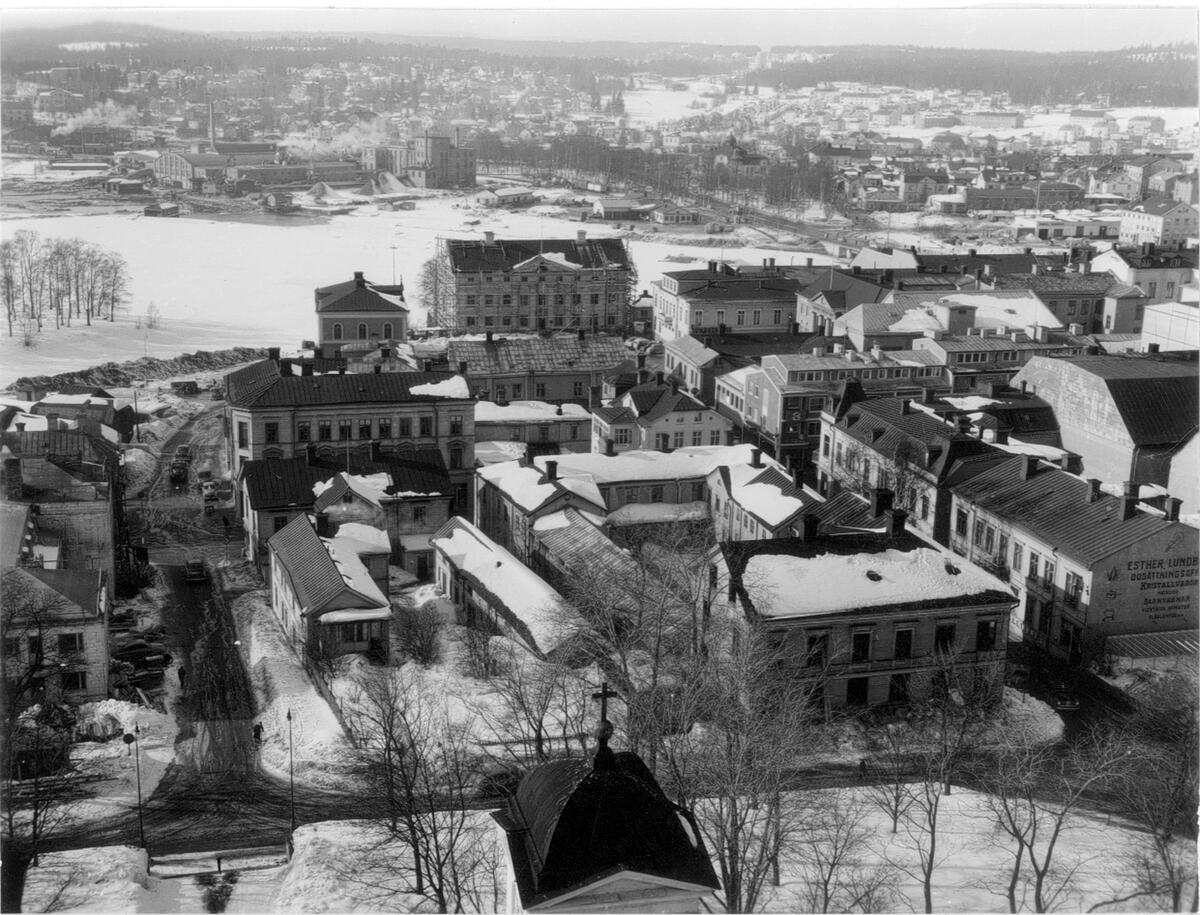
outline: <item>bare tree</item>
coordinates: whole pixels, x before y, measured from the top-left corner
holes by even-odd
[[[892,724],[883,729],[881,745],[872,755],[868,770],[870,779],[864,787],[866,798],[887,815],[892,825],[892,833],[897,835],[899,824],[914,801],[907,779],[912,764],[913,749],[907,724]]]
[[[413,893],[429,900],[439,912],[484,911],[488,905],[486,881],[492,880],[496,867],[491,832],[472,808],[473,748],[467,730],[450,721],[438,698],[422,688],[418,673],[411,665],[399,669],[370,667],[359,673],[347,721],[356,736],[369,775],[383,803],[379,822],[408,848],[410,858],[396,858],[379,888],[389,895]]]
[[[428,666],[437,662],[442,654],[442,634],[445,627],[445,620],[435,607],[408,608],[400,614],[398,628],[400,650],[423,666]]]

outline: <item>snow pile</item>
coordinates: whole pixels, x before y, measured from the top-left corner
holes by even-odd
[[[264,741],[261,757],[265,766],[286,777],[288,769],[289,732],[286,714],[291,711],[295,775],[298,780],[344,787],[346,773],[354,764],[353,752],[334,713],[309,678],[299,658],[290,646],[272,612],[267,591],[253,591],[239,597],[231,607],[260,712],[257,720],[264,726]]]
[[[477,441],[475,447],[475,458],[478,463],[485,466],[500,463],[506,463],[519,460],[525,457],[528,446],[523,442],[501,441]]]
[[[413,386],[408,391],[412,395],[462,399],[470,399],[472,395],[467,380],[459,374],[446,380]]]
[[[633,503],[625,505],[610,514],[606,521],[616,526],[651,523],[679,522],[705,520],[709,515],[708,503],[701,501],[674,504],[668,503]]]
[[[21,912],[57,912],[122,913],[152,910],[143,904],[149,902],[148,854],[145,850],[127,846],[109,846],[40,854],[39,866],[29,868],[21,904]]]
[[[1006,686],[1003,691],[1003,706],[999,715],[992,725],[988,735],[984,737],[985,742],[1001,744],[1011,740],[1014,734],[1024,735],[1024,742],[1029,745],[1053,744],[1063,739],[1064,723],[1060,715],[1048,704],[1028,694]]]
[[[906,551],[891,549],[846,555],[827,553],[806,557],[777,554],[758,555],[751,558],[744,573],[744,583],[757,611],[766,616],[780,618],[811,616],[877,606],[971,596],[986,591],[1007,592],[1007,588],[997,579],[947,553],[925,547]]]
[[[992,398],[973,395],[957,396],[948,396],[941,398],[947,403],[959,410],[966,411],[980,411],[983,407],[1003,402]]]
[[[749,444],[728,446],[706,446],[682,448],[669,452],[636,450],[623,452],[613,456],[596,453],[573,453],[551,458],[558,462],[558,475],[560,479],[584,476],[599,484],[609,484],[637,481],[702,479],[716,467],[750,462],[754,447]],[[547,458],[538,456],[533,463],[543,469]]]
[[[504,423],[529,422],[547,423],[558,421],[577,421],[591,418],[589,411],[577,404],[570,403],[559,405],[538,401],[512,401],[505,405],[500,405],[487,401],[479,401],[475,407],[475,423],[488,422]]]

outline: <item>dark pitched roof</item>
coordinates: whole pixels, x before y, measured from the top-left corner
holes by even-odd
[[[457,399],[427,394],[415,394],[410,390],[416,386],[449,380],[452,374],[431,372],[349,373],[344,375],[282,376],[274,362],[267,360],[227,376],[227,401],[235,406],[278,407],[390,402],[445,402]]]
[[[375,601],[358,593],[347,583],[325,544],[317,534],[312,522],[307,514],[300,514],[267,541],[270,549],[275,552],[288,575],[305,616],[318,615],[333,599],[346,594],[352,602]]]
[[[97,601],[100,588],[101,573],[96,570],[26,568],[24,571],[53,590],[67,601],[88,615],[94,615],[98,609]]]
[[[313,484],[329,479],[335,471],[309,464],[304,456],[274,460],[250,460],[242,463],[240,472],[247,494],[248,509],[259,511],[275,508],[308,508],[314,504]]]
[[[114,396],[100,387],[82,384],[69,383],[58,386],[55,393],[69,395],[85,395],[111,399]]]
[[[1057,468],[1037,461],[1030,479],[1025,478],[1027,456],[1021,454],[952,487],[956,495],[986,511],[1008,519],[1055,546],[1060,553],[1090,565],[1170,527],[1185,537],[1196,539],[1200,534],[1196,529],[1138,510],[1127,520],[1122,520],[1122,499],[1103,493],[1094,501],[1089,501],[1089,482]]]
[[[385,295],[403,300],[403,285],[385,286],[371,283],[359,276],[349,281],[315,289],[316,309],[318,313],[365,312],[407,313],[407,308],[384,297]]]
[[[500,272],[511,270],[514,266],[540,254],[558,255],[582,269],[593,270],[608,268],[629,269],[631,262],[624,240],[617,238],[579,240],[572,239],[519,240],[509,239],[498,239],[490,243],[484,241],[452,239],[446,241],[451,267],[456,272]]]
[[[618,577],[613,580],[632,581],[636,566],[628,554],[574,508],[567,507],[563,512],[567,525],[534,531],[533,536],[556,563],[568,570],[585,567],[589,569],[604,571]]]
[[[1064,272],[1062,273],[1030,273],[1002,274],[995,276],[995,285],[997,289],[1007,289],[1022,288],[1029,289],[1038,294],[1069,294],[1076,293],[1088,296],[1101,296],[1120,283],[1111,273],[1090,273]]]
[[[119,458],[119,451],[115,446],[99,436],[77,430],[51,430],[32,432],[7,431],[2,435],[3,446],[7,448],[17,457],[43,457],[57,463],[72,464],[82,462],[102,464],[114,470]]]
[[[1135,212],[1142,212],[1152,215],[1163,215],[1181,206],[1190,206],[1184,202],[1165,197],[1156,197],[1144,200],[1140,203],[1131,208]]]
[[[719,884],[695,823],[665,795],[645,765],[633,752],[612,753],[608,766],[581,759],[563,759],[541,765],[525,776],[505,809],[494,814],[507,835],[522,905],[526,909],[625,869],[718,890]]]
[[[610,371],[628,358],[629,352],[617,337],[585,334],[581,340],[578,334],[564,334],[545,338],[524,336],[495,338],[492,342],[473,340],[452,340],[448,346],[448,360],[452,366],[466,361],[468,376],[569,370],[579,372]]]

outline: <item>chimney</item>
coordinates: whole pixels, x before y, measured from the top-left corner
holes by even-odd
[[[491,330],[487,330],[485,336],[485,340],[488,344],[494,342],[494,332]]]
[[[832,347],[832,351],[834,355],[841,355],[845,352],[845,347],[843,343],[834,343]]]
[[[812,354],[815,356],[822,357],[826,355],[826,347],[822,346],[814,346],[812,349]]]
[[[896,291],[904,291],[904,280],[897,280],[895,285]]]
[[[974,275],[977,282],[982,282],[984,274],[984,267],[977,267],[974,272]]]
[[[289,358],[281,358],[279,361],[280,374],[284,376],[290,376],[293,374],[292,365],[292,360]]]
[[[1024,250],[1024,254],[1028,256],[1033,254],[1032,253],[1032,248],[1030,247],[1025,247]]]
[[[1068,325],[1068,333],[1073,336],[1078,336],[1082,334],[1082,326],[1078,323],[1072,323]]]
[[[901,509],[888,508],[886,514],[888,519],[887,526],[887,534],[890,539],[894,539],[904,534],[906,530],[906,526],[907,512]]]
[[[636,355],[636,368],[640,370],[645,368],[646,358],[646,354],[643,352],[641,352]]]
[[[48,431],[54,431],[58,429],[59,414],[56,412],[48,412],[45,416]]]
[[[387,360],[391,358],[392,352],[390,347],[380,347],[380,353],[381,359]]]
[[[969,248],[968,251],[968,255],[973,258],[977,256],[978,252],[976,248]]]
[[[1148,354],[1158,354],[1160,350],[1160,345],[1157,343],[1148,343],[1146,350]]]
[[[484,231],[484,242],[489,245],[494,243],[495,235],[493,231]]]
[[[715,260],[708,260],[707,263],[707,268],[708,272],[712,273],[716,273],[717,271],[718,262]]]
[[[582,243],[586,242],[587,238],[587,234],[586,230],[579,229],[581,230],[577,230],[577,243]]]
[[[301,363],[301,377],[312,377],[314,370],[314,366],[312,362],[306,362]]]
[[[1021,380],[1019,383],[1019,388],[1021,395],[1025,396],[1027,394],[1028,382],[1025,380]]]
[[[458,374],[464,376],[467,374],[468,366],[468,361],[458,361]],[[429,370],[432,370],[432,362],[429,362],[430,368]]]
[[[382,365],[377,364],[373,366],[373,373],[378,375],[382,373]]]
[[[267,351],[267,359],[278,362],[280,358],[280,347],[269,347]]]
[[[661,371],[657,371],[655,374],[655,382],[658,386],[662,386],[664,383],[664,373]]]
[[[995,444],[1000,445],[1004,445],[1008,444],[1009,436],[1009,430],[1005,429],[998,429],[995,430],[994,439]]]
[[[926,387],[922,389],[922,403],[928,405],[934,403],[936,396],[934,389],[930,387]]]
[[[561,403],[557,405],[555,413],[556,416],[562,416],[563,414],[562,404]]]
[[[768,259],[768,263],[767,265],[770,269],[774,269],[776,265],[776,258],[772,257]]]
[[[1038,464],[1038,458],[1034,455],[1024,454],[1020,456],[1022,461],[1021,474],[1023,480],[1029,480],[1033,478]]]
[[[357,270],[354,274],[354,279],[356,287],[361,288],[365,287],[365,281],[363,272]]]
[[[1132,519],[1135,515],[1137,511],[1138,497],[1126,494],[1121,497],[1121,520],[1126,521]]]
[[[852,275],[859,276],[862,272],[862,268],[858,265],[854,265],[852,268]]]
[[[345,366],[339,366],[337,372],[338,375],[341,376],[345,375],[346,371]]]
[[[808,257],[807,259],[806,257],[806,266],[810,268],[813,266],[813,259],[812,257]]]
[[[1138,498],[1140,491],[1140,484],[1132,481],[1125,481],[1123,484],[1123,496],[1126,497]]]
[[[558,462],[553,460],[549,460],[545,462],[545,466],[546,482],[553,482],[557,480],[557,472]]]
[[[581,328],[577,333],[577,338],[580,343],[584,342],[585,338],[585,330]]]
[[[877,487],[870,490],[869,494],[870,506],[872,517],[877,517],[885,511],[892,508],[894,499],[894,491],[883,487]]]
[[[605,438],[605,455],[611,457],[615,455],[614,440],[611,438]]]
[[[900,411],[901,415],[908,415],[911,413],[910,400],[905,398],[900,401]]]
[[[721,323],[718,326],[718,336],[723,338],[726,333],[727,324]]]
[[[1175,522],[1179,521],[1179,516],[1182,500],[1174,497],[1167,497],[1164,503],[1164,517],[1166,521]]]
[[[754,468],[762,468],[763,466],[761,458],[762,454],[761,449],[753,448],[751,452],[751,457],[750,466]]]
[[[317,537],[328,538],[332,536],[330,528],[330,520],[326,512],[317,512],[315,515],[315,524]]]
[[[648,383],[651,376],[649,370],[642,367],[637,370],[636,377],[638,385]]]
[[[799,535],[801,542],[810,542],[814,541],[818,538],[820,531],[820,521],[818,517],[807,512],[802,514],[800,520]]]

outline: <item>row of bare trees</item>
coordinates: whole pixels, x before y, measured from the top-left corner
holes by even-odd
[[[129,276],[126,262],[119,254],[80,239],[44,238],[37,232],[22,229],[0,243],[0,294],[3,298],[9,337],[20,335],[25,345],[33,346],[37,337],[46,327],[69,327],[77,321],[90,327],[94,320],[114,321],[116,313],[128,299]]]

